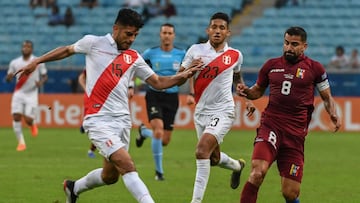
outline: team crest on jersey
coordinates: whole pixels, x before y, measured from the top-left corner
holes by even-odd
[[[299,174],[299,172],[300,166],[293,164],[292,163],[289,173],[291,176],[298,176]]]
[[[230,55],[224,55],[222,58],[223,63],[226,65],[232,64],[231,63],[232,60]]]
[[[124,62],[128,63],[126,64],[131,64],[133,59],[132,60],[132,56],[128,54],[124,54],[123,56]]]
[[[299,78],[303,79],[304,78],[305,70],[300,68],[298,68],[296,73],[296,77]]]

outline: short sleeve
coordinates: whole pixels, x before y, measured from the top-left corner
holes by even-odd
[[[38,65],[38,68],[41,75],[43,75],[47,74],[47,70],[45,65],[46,64],[42,63]]]
[[[243,56],[241,52],[237,50],[239,54],[238,60],[233,70],[234,70],[235,74],[236,73],[240,72],[243,62]]]
[[[194,58],[195,49],[194,45],[192,45],[185,54],[184,58],[181,65],[183,67],[186,69],[189,68]]]
[[[316,61],[313,61],[313,67],[312,67],[314,71],[315,75],[315,83],[317,84],[322,82],[328,79],[328,77],[325,69],[323,65],[320,63]]]
[[[154,74],[154,72],[144,60],[140,55],[139,56],[134,65],[135,71],[135,76],[139,78],[144,81],[150,77],[150,76]]]
[[[262,67],[259,72],[258,75],[258,77],[256,83],[259,86],[265,88],[269,85],[269,79],[268,74],[270,70],[272,62],[270,61],[272,60],[268,60]]]
[[[146,49],[143,53],[142,56],[145,61],[148,60],[150,60],[149,53],[150,53],[150,49]]]
[[[95,38],[95,36],[91,35],[85,35],[85,36],[76,42],[74,44],[74,49],[76,53],[82,53],[86,54],[90,52],[91,48]]]
[[[9,70],[8,68],[7,74],[14,74],[16,71],[15,62],[16,61],[12,60],[9,65]]]

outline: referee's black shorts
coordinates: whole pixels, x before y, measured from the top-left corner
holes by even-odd
[[[148,89],[145,96],[147,111],[149,121],[156,118],[163,120],[165,130],[173,130],[173,127],[176,114],[177,110],[179,106],[179,98],[178,93],[170,93],[160,92],[149,89]]]

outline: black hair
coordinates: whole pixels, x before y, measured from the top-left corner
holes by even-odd
[[[302,41],[302,42],[306,42],[307,40],[307,34],[305,30],[301,27],[295,26],[291,27],[290,27],[285,31],[284,35],[285,37],[285,34],[291,35],[291,36],[295,35],[296,36],[300,36]]]
[[[227,22],[227,26],[228,25],[230,24],[230,20],[229,16],[225,13],[221,12],[216,12],[218,13],[213,14],[210,20],[210,24],[211,22],[211,21],[215,19],[219,19],[223,20]]]
[[[340,51],[344,53],[345,51],[344,47],[340,45],[339,45],[336,47],[336,51]]]
[[[24,45],[24,43],[29,44],[30,44],[33,49],[33,42],[30,40],[24,40],[23,43]]]
[[[169,23],[165,23],[161,25],[160,29],[165,26],[168,27],[174,28],[173,29],[175,32],[175,26],[173,24]]]
[[[117,16],[114,24],[120,24],[126,26],[133,26],[139,29],[144,25],[141,15],[135,11],[131,9],[127,8],[122,8],[124,9],[120,9]]]

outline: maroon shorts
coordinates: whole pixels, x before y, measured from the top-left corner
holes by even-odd
[[[257,135],[254,142],[254,147],[252,159],[257,159],[269,161],[270,165],[275,161],[277,161],[277,166],[281,177],[285,177],[296,181],[301,182],[303,174],[304,156],[304,137],[294,135],[287,133],[276,127],[271,127],[270,125],[266,125],[262,124],[257,130]]]

